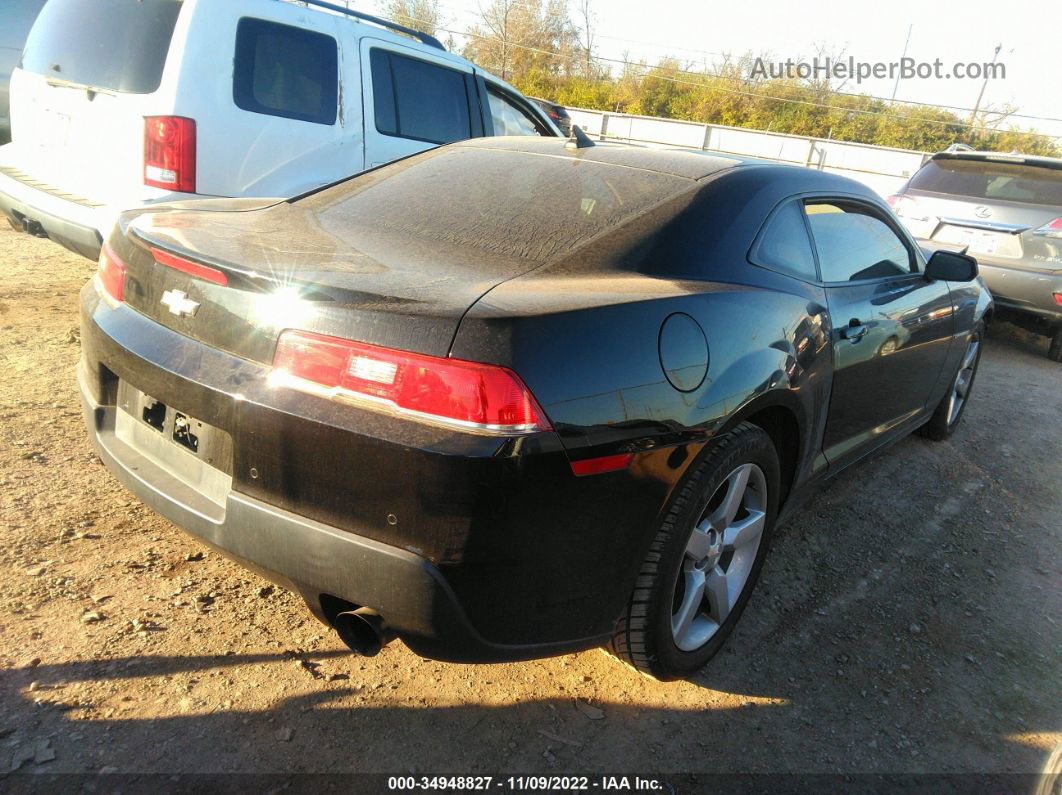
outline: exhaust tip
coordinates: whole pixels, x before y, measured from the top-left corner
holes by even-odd
[[[332,623],[340,638],[351,650],[360,655],[369,657],[374,656],[391,640],[391,634],[382,616],[374,610],[363,607],[356,610],[338,613]]]

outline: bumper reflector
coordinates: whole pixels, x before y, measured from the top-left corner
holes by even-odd
[[[589,459],[585,459],[571,462],[571,469],[576,476],[584,476],[621,470],[627,468],[633,459],[633,453],[619,454]]]

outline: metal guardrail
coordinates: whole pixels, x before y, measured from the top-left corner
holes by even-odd
[[[573,120],[589,134],[601,140],[611,140],[700,149],[722,154],[753,157],[808,167],[846,175],[863,182],[883,195],[894,193],[932,154],[926,152],[753,129],[578,108],[567,108]]]

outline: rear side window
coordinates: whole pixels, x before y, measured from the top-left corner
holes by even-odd
[[[115,92],[145,94],[155,92],[159,87],[172,36],[181,7],[180,0],[49,0],[42,10],[26,42],[21,65],[24,70],[61,81]]]
[[[791,275],[804,280],[816,281],[817,277],[814,255],[804,218],[804,213],[799,202],[791,201],[773,215],[753,251],[752,259],[756,264]]]
[[[867,209],[860,206],[837,203],[807,202],[806,212],[817,252],[823,282],[848,282],[893,277],[911,273],[913,269],[912,254],[890,226]]]
[[[492,89],[488,89],[488,99],[493,125],[494,135],[500,136],[521,135],[540,135],[541,133],[537,124],[525,111],[517,106],[500,93]]]
[[[242,18],[238,24],[234,76],[234,101],[238,107],[252,112],[328,125],[334,124],[337,118],[338,78],[338,56],[336,40],[330,36],[296,27],[250,18]]]
[[[909,188],[986,200],[998,200],[1058,206],[1062,204],[1062,170],[1016,163],[1008,163],[982,160],[941,158],[929,162],[914,175],[909,184]]]
[[[370,54],[375,121],[377,130],[384,134],[440,144],[466,139],[471,136],[470,110],[465,75],[461,72],[373,47]]]

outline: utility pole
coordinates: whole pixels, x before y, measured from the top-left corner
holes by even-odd
[[[913,28],[913,22],[909,26],[905,43],[901,57],[901,63],[906,56]],[[895,103],[900,77],[900,73],[898,70],[892,94],[891,101]]]
[[[985,78],[981,88],[973,110],[970,117],[969,124],[973,127],[976,123],[977,115],[979,111],[991,70],[986,70]],[[1003,45],[1000,42],[995,48],[992,63],[994,66]]]

